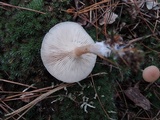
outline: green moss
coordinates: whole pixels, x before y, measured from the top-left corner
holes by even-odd
[[[1,63],[2,65],[1,70],[5,71],[8,73],[9,77],[8,79],[15,79],[16,77],[24,79],[29,78],[27,77],[31,74],[29,73],[35,73],[33,68],[35,67],[35,63],[34,62],[41,64],[40,57],[40,52],[39,54],[42,39],[44,35],[48,28],[44,25],[48,24],[46,25],[49,27],[57,22],[55,17],[54,21],[50,18],[53,16],[48,17],[47,13],[46,15],[24,10],[14,10],[15,14],[11,16],[9,15],[4,16],[6,17],[2,17],[2,23],[0,27],[1,39],[1,46],[4,52],[1,56]],[[42,0],[33,0],[25,7],[37,10],[42,10],[43,12],[43,7],[44,5]],[[10,19],[9,18],[6,23],[5,20],[9,17]],[[5,10],[4,12],[1,12],[1,14],[4,14]],[[46,20],[46,21],[43,20],[47,19]]]
[[[38,81],[40,85],[37,87],[45,87],[51,85],[53,78],[45,69],[43,65],[40,57],[40,53],[41,43],[46,32],[53,26],[57,23],[64,21],[71,20],[71,16],[62,11],[70,5],[70,1],[66,0],[52,0],[52,2],[49,2],[41,0],[31,0],[28,2],[12,0],[8,3],[45,12],[47,14],[42,14],[25,10],[11,8],[10,11],[6,11],[0,8],[0,44],[0,49],[3,51],[0,51],[0,78],[8,79],[10,80],[28,84],[32,84]],[[91,80],[92,79],[88,78],[81,82],[82,85],[87,86],[83,89],[76,84],[73,88],[69,88],[69,92],[76,97],[77,103],[66,97],[63,101],[57,102],[58,106],[58,110],[52,113],[49,113],[45,111],[41,112],[39,111],[40,107],[37,105],[32,109],[25,115],[26,119],[34,119],[41,120],[48,119],[48,116],[51,115],[53,119],[60,120],[76,120],[91,119],[89,120],[97,119],[107,120],[106,116],[99,103],[98,99],[94,99],[95,93],[93,86],[91,84]],[[113,85],[114,79],[107,75],[105,76],[94,77],[95,85],[97,91],[101,101],[106,111],[115,111],[113,96]],[[83,98],[84,96],[88,97],[90,102],[91,100],[96,109],[88,108],[88,113],[85,113],[83,108],[81,110],[80,106],[83,102]],[[15,85],[9,84],[5,84],[4,89],[12,91],[22,91],[24,88]],[[93,72],[94,73],[105,72],[110,74],[108,68],[107,70],[105,65],[103,68],[101,64],[97,64]],[[91,36],[96,40],[96,33],[95,29],[86,29]],[[23,104],[10,103],[12,108],[16,109],[22,106]],[[48,103],[49,105],[48,109],[50,110],[52,105],[50,100],[44,100],[42,105]],[[47,5],[54,9],[51,12],[47,11]],[[116,118],[116,115],[109,114],[111,118]],[[61,91],[55,95],[63,94],[63,92]],[[60,83],[55,80],[54,83]],[[78,94],[83,93],[82,96]]]

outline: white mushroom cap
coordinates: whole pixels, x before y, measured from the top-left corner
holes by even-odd
[[[154,82],[160,77],[160,73],[159,69],[155,66],[151,65],[151,66],[146,67],[143,71],[142,75],[144,80],[148,82]]]
[[[93,44],[94,42],[92,39],[83,28],[83,27],[78,24],[79,23],[69,22],[63,22],[56,25],[49,30],[49,31],[45,36],[42,43],[41,50],[41,57],[44,65],[50,74],[59,80],[68,83],[77,82],[84,79],[90,74],[92,70],[95,65],[96,59],[97,56],[91,53],[82,54],[82,55],[77,57],[74,53],[75,48],[80,47],[86,45]]]

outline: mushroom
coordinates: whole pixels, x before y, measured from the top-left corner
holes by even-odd
[[[143,70],[143,71],[142,75],[144,80],[147,82],[155,82],[160,76],[160,72],[158,68],[156,66],[152,65],[147,67]]]
[[[95,44],[93,40],[83,28],[82,26],[77,23],[66,21],[68,22],[63,22],[59,23],[50,29],[48,33],[45,36],[42,43],[41,48],[41,55],[42,61],[45,67],[49,73],[57,79],[64,82],[70,83],[77,82],[86,78],[91,72],[95,64],[97,56],[109,57],[111,52],[109,45],[106,45],[105,42],[96,42]]]

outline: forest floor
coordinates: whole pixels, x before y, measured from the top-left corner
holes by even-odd
[[[142,74],[143,70],[147,67],[153,65],[160,68],[160,1],[148,0],[1,0],[0,5],[0,120],[86,120],[160,120],[160,78],[154,82],[147,82],[143,79]],[[80,83],[67,84],[59,81],[49,74],[43,65],[40,55],[41,44],[44,36],[50,28],[57,24],[65,21],[71,21],[79,23],[95,41],[105,41],[112,45],[117,44],[126,45],[123,56],[112,56],[106,59],[98,58],[95,67],[90,75],[86,79],[79,82]],[[52,94],[48,93],[52,90]]]

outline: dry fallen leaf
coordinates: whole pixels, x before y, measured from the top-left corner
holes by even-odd
[[[160,7],[158,7],[158,3],[153,0],[146,0],[146,6],[148,10],[152,10],[151,9],[155,10],[160,9]]]
[[[139,88],[135,87],[129,87],[128,89],[124,91],[125,95],[131,100],[138,106],[143,108],[145,110],[149,110],[150,108],[150,103],[148,99],[141,94]]]
[[[155,10],[160,9],[160,6],[158,6],[159,4],[154,0],[137,0],[136,2],[133,0],[121,0],[124,2],[131,4],[133,8],[134,7],[136,10],[136,7],[141,8],[143,8],[146,3],[146,6],[148,10],[154,9],[152,10]]]
[[[99,24],[102,25],[104,25],[106,22],[106,24],[110,24],[114,23],[116,19],[118,16],[118,15],[112,12],[106,12],[103,18],[99,20]]]

